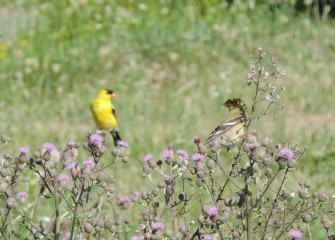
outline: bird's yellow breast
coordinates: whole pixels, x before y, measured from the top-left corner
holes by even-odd
[[[99,128],[105,130],[114,130],[117,126],[117,120],[113,112],[113,106],[110,100],[109,101],[101,99],[96,99],[91,102],[90,107],[94,120]]]

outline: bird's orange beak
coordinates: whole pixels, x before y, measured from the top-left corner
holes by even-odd
[[[114,93],[113,92],[110,96],[111,99],[117,98],[117,95]]]

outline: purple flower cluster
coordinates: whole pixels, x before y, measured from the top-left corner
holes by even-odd
[[[212,237],[209,235],[203,235],[201,239],[204,240],[212,240]]]
[[[28,196],[27,192],[21,192],[17,193],[17,198],[21,201],[25,201],[26,200]]]
[[[94,133],[90,135],[89,138],[89,144],[97,147],[101,147],[104,141],[104,137],[101,135],[97,133]]]
[[[150,162],[152,160],[153,156],[151,153],[146,154],[143,158],[143,161],[146,162]]]
[[[301,231],[295,229],[291,229],[289,232],[289,234],[292,238],[292,240],[296,240],[302,238],[303,234]]]
[[[179,157],[184,158],[188,158],[188,154],[187,151],[183,150],[184,149],[181,149],[177,150],[177,153]]]
[[[209,206],[208,206],[205,211],[206,215],[210,217],[211,218],[213,218],[217,216],[219,212],[219,210],[217,206],[213,205]]]
[[[128,146],[128,142],[121,140],[117,142],[117,143],[119,147],[128,148],[129,144]]]
[[[164,160],[168,160],[173,157],[172,151],[166,149],[166,150],[163,151],[161,155]]]
[[[203,159],[203,155],[199,153],[195,153],[191,156],[191,160],[197,162],[201,162]]]
[[[153,222],[151,225],[152,229],[156,231],[162,230],[164,226],[165,225],[161,222]]]
[[[119,199],[121,204],[124,205],[130,204],[131,202],[131,198],[128,196],[121,196],[123,197],[119,197],[121,198]]]
[[[83,166],[86,168],[90,168],[93,169],[96,165],[96,164],[93,159],[94,158],[89,158],[83,162]]]
[[[70,178],[69,176],[65,174],[60,174],[62,175],[59,175],[57,179],[58,179],[58,181],[62,184],[66,183]]]
[[[287,148],[283,148],[279,153],[278,156],[286,160],[290,160],[293,159],[295,154],[294,153],[291,149]]]
[[[66,167],[68,170],[71,170],[77,167],[78,163],[74,161],[74,162],[69,163]]]
[[[134,236],[130,239],[133,240],[144,240],[144,237],[136,236]]]
[[[43,150],[44,148],[45,152],[50,153],[56,150],[56,148],[54,144],[49,143],[45,143],[43,146]]]
[[[24,156],[28,154],[29,152],[29,148],[25,147],[20,147],[19,150],[20,156]]]

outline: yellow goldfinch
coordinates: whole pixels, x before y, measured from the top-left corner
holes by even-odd
[[[92,113],[92,115],[96,124],[101,130],[105,130],[111,133],[112,134],[115,146],[117,146],[117,142],[121,140],[117,127],[117,120],[115,110],[112,101],[116,96],[116,95],[113,91],[109,90],[101,90],[98,94],[96,99],[92,100],[90,104],[90,108]]]
[[[227,148],[228,151],[230,151],[230,148],[236,144],[239,140],[243,138],[246,133],[247,128],[249,121],[245,103],[241,99],[237,98],[229,99],[223,104],[230,110],[223,123],[216,127],[209,137],[206,141],[206,145],[213,150],[215,150],[221,147]]]

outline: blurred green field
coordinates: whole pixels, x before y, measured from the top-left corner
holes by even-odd
[[[281,96],[286,109],[253,124],[252,128],[259,130],[259,136],[272,136],[276,142],[287,140],[309,148],[304,159],[300,161],[301,177],[313,179],[315,189],[331,187],[335,182],[333,175],[335,148],[334,132],[335,128],[334,88],[335,24],[332,20],[313,18],[305,13],[296,14],[288,5],[269,10],[267,4],[257,4],[253,7],[245,3],[236,4],[230,7],[210,1],[144,1],[54,1],[48,2],[36,0],[26,1],[4,1],[0,8],[0,84],[1,88],[0,109],[0,133],[10,135],[14,142],[1,149],[1,154],[7,152],[16,153],[19,146],[29,146],[32,152],[47,142],[55,143],[60,150],[69,138],[82,142],[89,131],[95,128],[88,105],[101,88],[113,89],[119,96],[114,104],[117,110],[122,137],[130,144],[132,153],[130,163],[126,165],[117,165],[113,172],[117,177],[126,171],[140,175],[140,159],[150,151],[158,157],[170,142],[178,149],[183,148],[193,152],[192,140],[195,135],[205,139],[228,111],[221,108],[223,102],[229,97],[239,97],[251,100],[251,91],[245,83],[249,65],[248,56],[255,53],[258,47],[262,47],[268,55],[275,56],[278,65],[286,70],[286,77],[280,78],[277,87],[285,86],[286,90]],[[133,177],[118,184],[125,185],[124,192],[139,189],[143,185]]]

